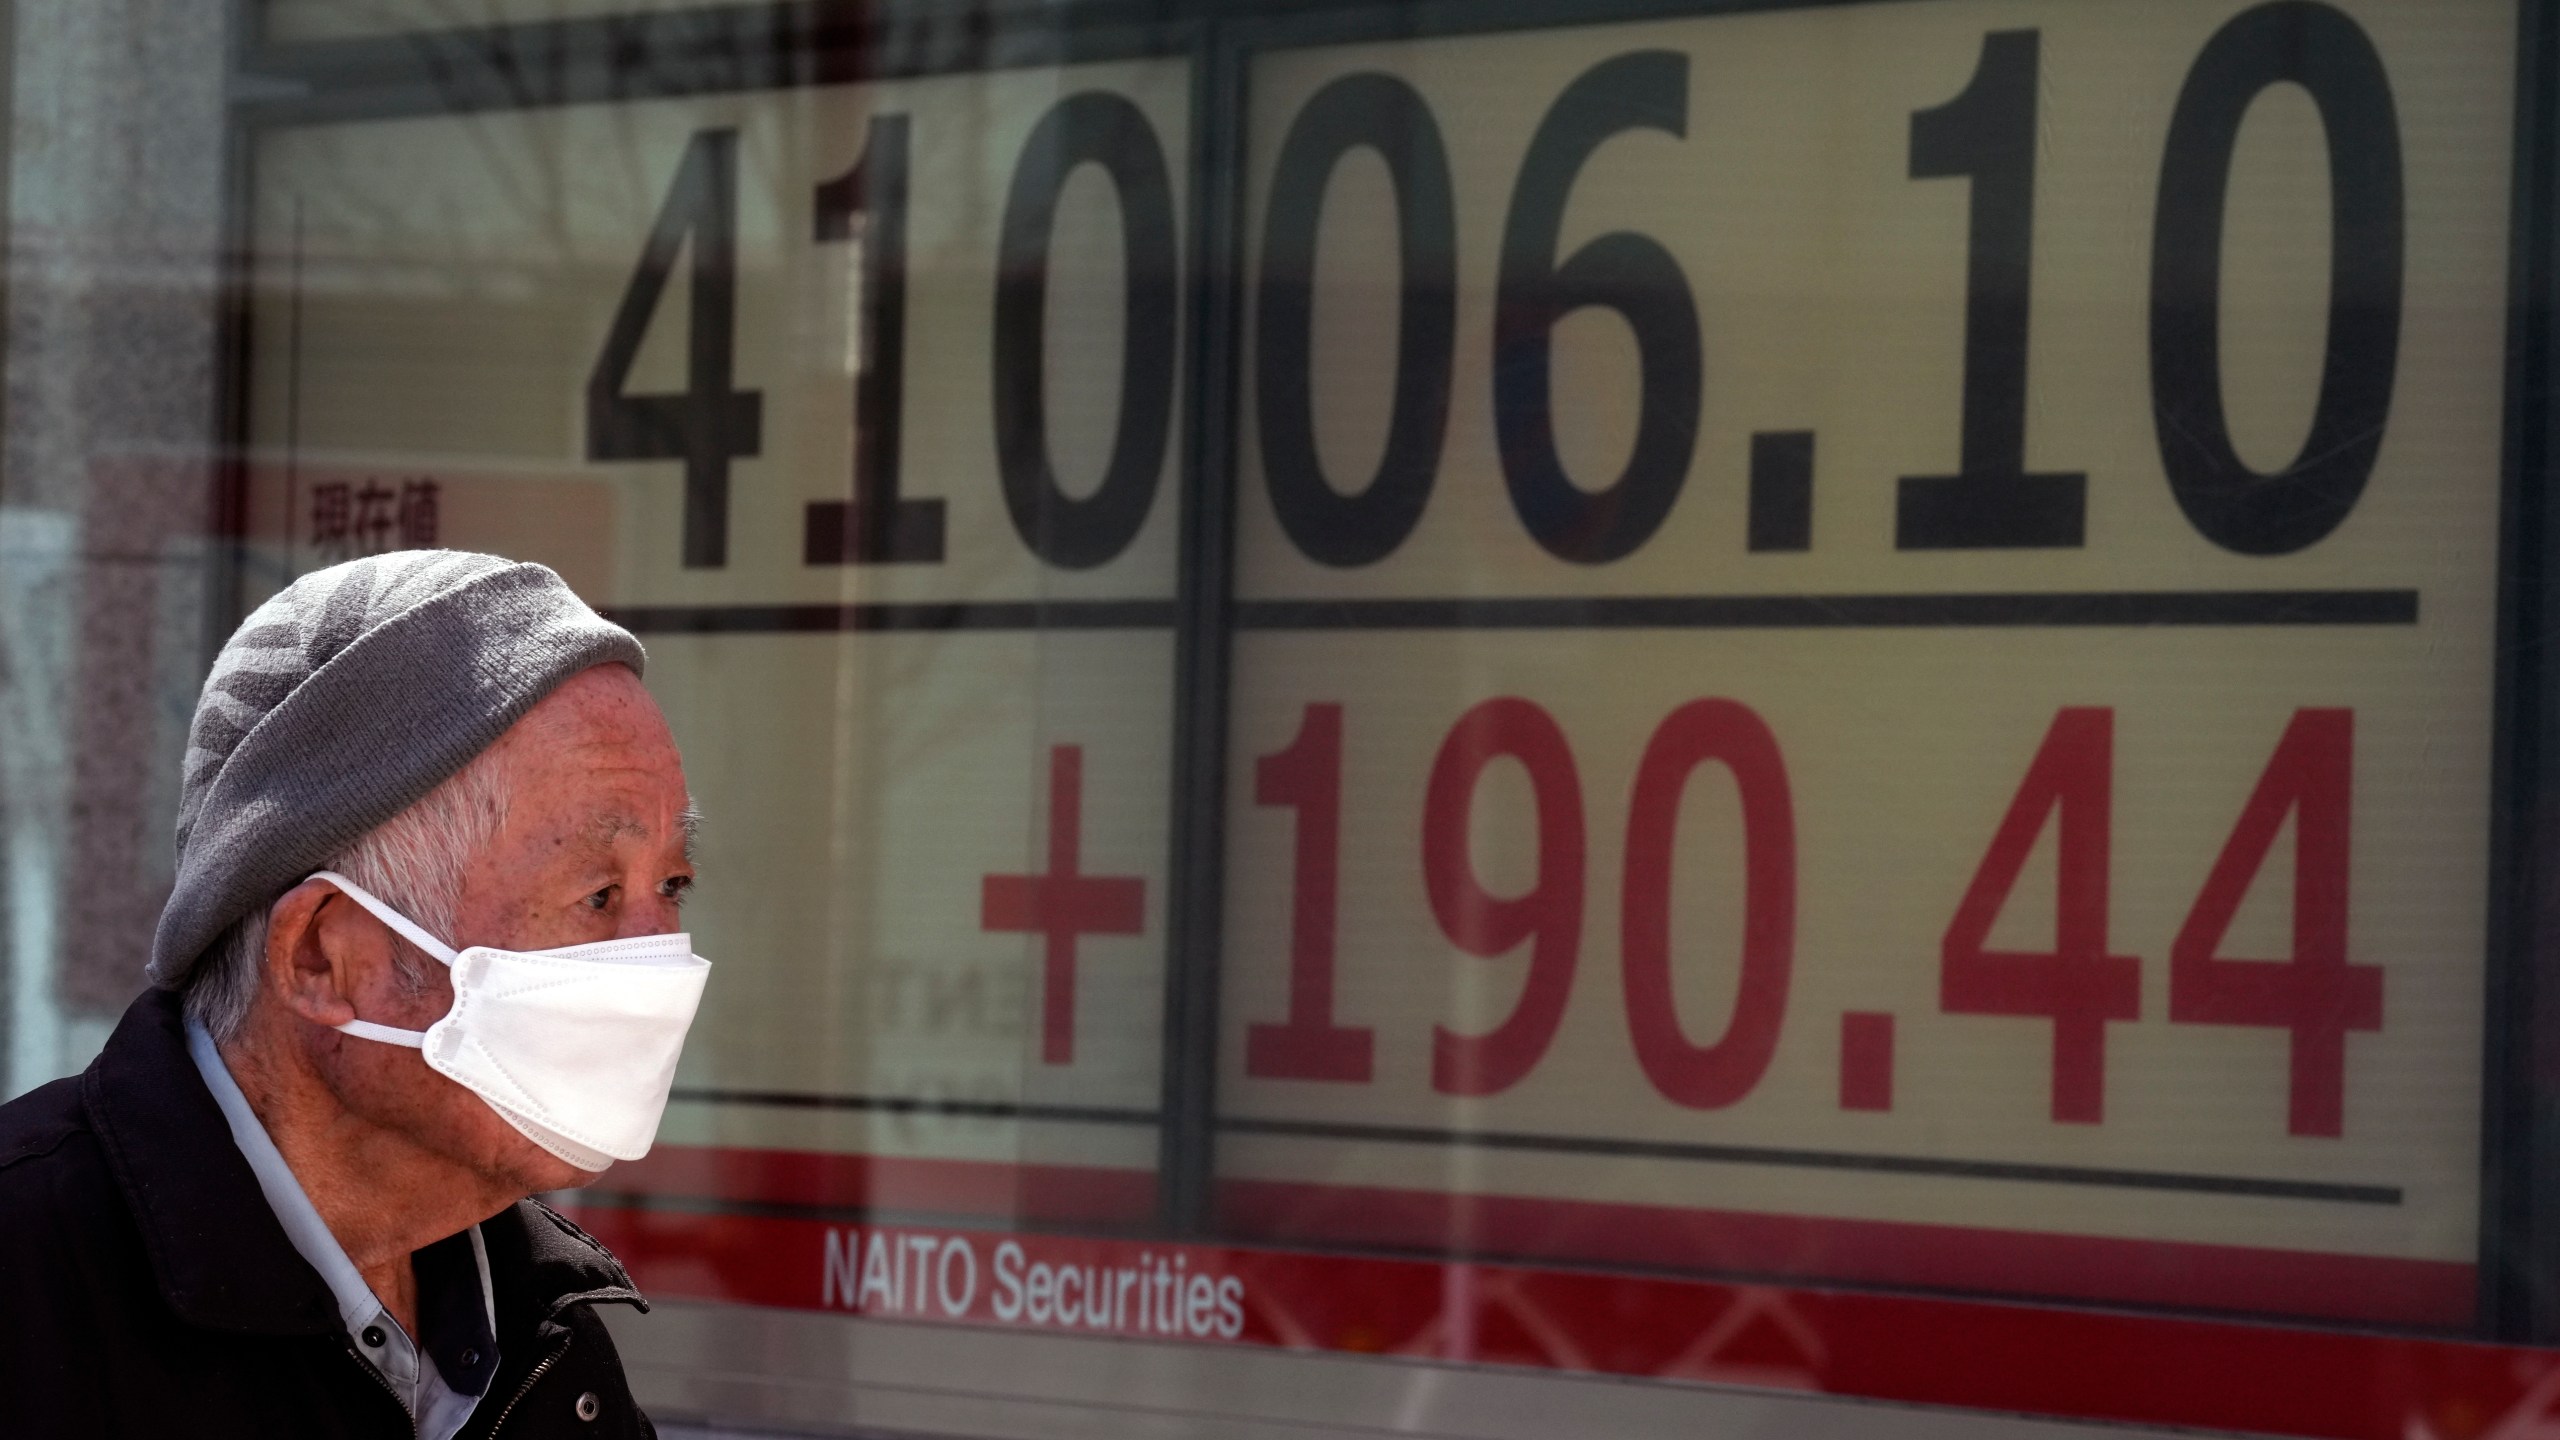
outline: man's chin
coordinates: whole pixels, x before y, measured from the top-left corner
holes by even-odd
[[[588,1171],[537,1148],[518,1168],[517,1174],[527,1195],[578,1189],[593,1184],[605,1171]]]
[[[519,1197],[579,1188],[592,1183],[602,1172],[588,1172],[549,1151],[508,1124],[503,1137],[495,1142],[494,1153],[484,1150],[479,1167],[484,1175]]]
[[[552,1152],[520,1127],[506,1112],[491,1104],[485,1111],[495,1133],[488,1136],[498,1145],[495,1170],[522,1195],[535,1195],[552,1191],[574,1189],[593,1183],[604,1171],[588,1171]]]

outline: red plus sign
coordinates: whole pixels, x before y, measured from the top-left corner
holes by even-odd
[[[1068,1064],[1073,1058],[1076,945],[1081,934],[1142,934],[1144,879],[1080,875],[1081,746],[1053,746],[1050,775],[1048,871],[1038,875],[986,875],[982,887],[982,929],[991,932],[1035,933],[1044,936],[1043,1060],[1050,1064]]]

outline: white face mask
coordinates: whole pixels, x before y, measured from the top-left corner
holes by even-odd
[[[449,969],[454,1000],[448,1013],[421,1033],[356,1019],[334,1028],[352,1036],[421,1049],[427,1065],[475,1093],[530,1140],[581,1170],[604,1171],[614,1159],[633,1160],[647,1154],[669,1095],[676,1063],[710,968],[683,933],[627,938],[527,953],[479,946],[457,952],[388,905],[341,875],[322,870],[309,878],[327,881]]]

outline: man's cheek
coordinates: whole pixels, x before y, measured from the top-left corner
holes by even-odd
[[[372,1124],[420,1139],[436,1124],[453,1124],[450,1102],[442,1092],[452,1092],[467,1100],[476,1099],[427,1067],[418,1051],[331,1035],[336,1044],[319,1055],[318,1072],[343,1108]]]

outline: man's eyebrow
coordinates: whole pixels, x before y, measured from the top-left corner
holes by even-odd
[[[653,833],[652,827],[639,817],[625,812],[608,812],[596,816],[586,827],[586,843],[599,850],[609,850],[620,840],[632,837],[645,838]],[[701,823],[701,812],[689,796],[688,802],[677,818],[683,838],[685,859],[689,865],[694,861]]]
[[[627,837],[646,837],[649,833],[649,826],[638,817],[622,812],[606,812],[596,816],[586,829],[590,842],[600,848],[609,848],[616,842]]]

